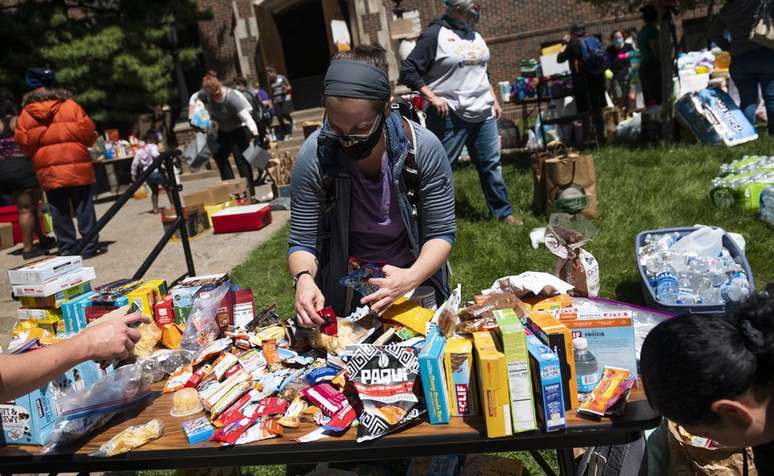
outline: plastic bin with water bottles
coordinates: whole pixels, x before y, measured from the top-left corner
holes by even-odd
[[[682,238],[700,228],[694,227],[686,227],[682,228],[669,228],[643,231],[636,236],[635,245],[635,260],[640,276],[644,299],[649,306],[670,311],[677,314],[683,313],[708,314],[722,314],[726,312],[726,304],[663,304],[656,299],[656,289],[651,285],[644,269],[640,264],[639,255],[639,250],[645,243],[645,236],[650,235],[661,235],[669,233],[678,233]],[[728,250],[732,257],[740,263],[748,277],[750,289],[755,289],[753,274],[746,257],[727,232],[722,237],[722,246]]]

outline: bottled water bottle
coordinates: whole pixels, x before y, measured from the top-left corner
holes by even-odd
[[[576,369],[576,380],[579,393],[588,393],[592,392],[599,382],[601,376],[599,370],[599,365],[597,359],[588,349],[588,343],[586,338],[578,337],[573,340],[574,353]]]
[[[679,285],[677,276],[675,271],[669,262],[664,262],[659,269],[656,279],[656,299],[663,304],[673,304],[677,303],[679,295]]]
[[[750,287],[748,278],[742,267],[737,265],[728,281],[721,289],[722,298],[727,302],[740,302],[750,294]]]

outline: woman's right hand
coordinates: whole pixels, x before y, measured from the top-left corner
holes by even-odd
[[[314,327],[322,325],[325,321],[319,316],[318,311],[323,309],[325,304],[325,300],[323,295],[313,278],[310,275],[306,274],[301,276],[297,283],[296,290],[296,302],[297,322],[302,327]]]
[[[428,99],[431,104],[435,109],[439,115],[439,116],[444,118],[448,116],[449,108],[447,101],[440,97],[434,95]]]

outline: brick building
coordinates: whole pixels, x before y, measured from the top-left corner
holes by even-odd
[[[206,66],[216,70],[226,79],[241,73],[245,77],[265,81],[265,67],[271,63],[288,76],[294,86],[294,99],[297,108],[313,107],[319,104],[323,75],[330,57],[336,50],[334,24],[345,25],[353,44],[378,42],[389,51],[391,78],[396,79],[399,63],[398,52],[400,39],[414,36],[445,8],[440,0],[404,0],[399,3],[401,8],[419,16],[413,20],[413,27],[393,22],[394,1],[382,0],[199,0],[200,7],[212,11],[213,19],[200,24],[200,35]],[[479,29],[489,45],[492,56],[490,71],[492,81],[511,80],[517,75],[520,59],[538,57],[541,44],[558,41],[574,22],[584,22],[590,34],[601,34],[605,42],[614,29],[639,27],[641,23],[637,14],[618,14],[596,8],[578,0],[481,0],[482,14]],[[706,12],[703,8],[683,14],[678,20],[678,37],[687,37],[687,42],[701,44],[704,40],[699,38],[706,29]]]

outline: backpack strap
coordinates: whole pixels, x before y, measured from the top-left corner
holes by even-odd
[[[402,173],[405,184],[406,184],[407,196],[412,209],[413,216],[418,216],[419,189],[420,185],[420,177],[416,160],[416,136],[414,128],[410,121],[402,116],[402,122],[408,141],[408,150],[404,164]],[[398,109],[397,105],[393,103],[391,106],[392,109]]]

